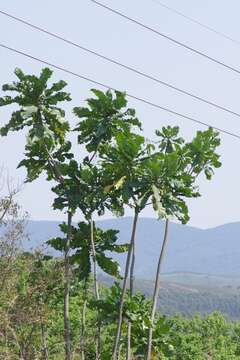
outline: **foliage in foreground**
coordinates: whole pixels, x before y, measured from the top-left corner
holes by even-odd
[[[44,359],[44,348],[48,350],[48,359],[59,360],[64,358],[63,313],[63,287],[62,283],[63,271],[63,264],[61,259],[49,259],[39,254],[34,255],[25,253],[17,255],[12,262],[4,288],[0,289],[1,308],[0,306],[0,359],[16,360],[20,358],[27,360]],[[240,359],[240,322],[229,322],[219,313],[214,313],[203,318],[197,316],[188,319],[178,316],[166,318],[158,313],[155,330],[153,347],[157,358],[179,360],[204,360],[208,359],[221,360],[231,360]],[[116,284],[109,289],[101,287],[101,300],[97,301],[90,289],[88,295],[88,309],[86,322],[85,347],[86,358],[90,360],[95,358],[95,328],[100,320],[102,327],[102,360],[109,359],[113,342],[117,316],[117,307],[121,290],[119,286]],[[152,303],[139,292],[132,297],[126,297],[124,312],[124,323],[122,335],[122,359],[125,359],[124,348],[127,334],[126,320],[131,317],[132,325],[132,344],[135,355],[143,353],[146,345],[149,314]],[[81,326],[81,313],[84,302],[82,284],[75,278],[71,285],[70,307],[71,331],[74,359],[80,359],[80,345],[79,330]],[[1,258],[1,268],[4,264],[5,258]],[[88,285],[91,289],[91,278]]]

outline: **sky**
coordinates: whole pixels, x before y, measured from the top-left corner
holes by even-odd
[[[0,3],[0,10],[10,13],[89,48],[176,86],[240,113],[239,97],[240,75],[215,64],[125,20],[118,16],[110,13],[88,0],[62,2],[54,0],[37,2],[11,0]],[[95,80],[195,118],[214,126],[240,134],[240,119],[146,79],[41,33],[35,31],[0,14],[0,43],[10,46]],[[221,133],[221,145],[220,150],[222,165],[210,182],[201,177],[198,181],[202,197],[188,202],[191,218],[189,224],[201,228],[213,227],[226,223],[240,221],[240,169],[238,157],[240,153],[240,140]],[[130,16],[176,39],[234,67],[240,69],[240,45],[227,40],[196,25],[160,6],[157,0],[136,0],[128,1],[100,0],[105,4]],[[203,23],[240,41],[239,15],[240,9],[240,1],[220,2],[216,0],[187,1],[161,0],[167,5]],[[66,216],[51,209],[52,196],[49,184],[42,177],[33,183],[24,185],[18,199],[24,210],[28,211],[31,219],[63,220]],[[197,130],[205,130],[203,126],[198,125],[142,103],[129,99],[129,106],[135,108],[144,128],[144,135],[153,139],[155,130],[167,125],[179,125],[182,136],[189,140],[193,137]],[[17,165],[24,155],[25,135],[15,134],[0,139],[0,163],[17,183],[22,183],[26,175],[24,169],[16,169]],[[29,73],[38,74],[44,65],[38,63],[0,48],[0,84],[15,80],[14,69],[18,67]],[[70,110],[75,106],[82,106],[85,99],[89,97],[91,88],[96,87],[88,82],[54,69],[54,81],[61,79],[66,80],[73,99],[72,103],[66,106],[67,118],[73,127],[77,121]],[[12,109],[0,108],[0,127],[9,120]],[[147,208],[141,216],[155,216],[151,209]],[[125,215],[131,215],[131,211],[127,210]],[[81,149],[75,146],[76,153]],[[111,217],[111,213],[104,216]]]

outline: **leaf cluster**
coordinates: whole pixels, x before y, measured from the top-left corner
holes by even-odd
[[[81,119],[75,130],[79,132],[78,138],[79,144],[84,144],[89,152],[95,152],[99,150],[100,144],[104,144],[111,141],[114,136],[121,132],[129,131],[132,126],[139,128],[141,128],[141,124],[135,115],[135,110],[130,108],[126,108],[127,105],[126,94],[122,92],[116,91],[113,93],[109,90],[105,93],[99,90],[92,89],[92,92],[97,98],[89,98],[87,101],[88,107],[75,107],[73,110],[75,115]]]
[[[11,131],[18,131],[28,127],[27,142],[25,148],[25,159],[20,162],[19,167],[25,166],[28,173],[27,181],[33,181],[40,175],[42,171],[46,170],[50,178],[56,177],[56,172],[53,168],[53,163],[49,167],[49,153],[53,153],[52,157],[61,161],[66,158],[71,158],[73,154],[69,154],[70,147],[70,143],[65,143],[66,135],[70,128],[68,123],[65,118],[65,111],[57,106],[59,102],[67,101],[71,100],[70,95],[62,90],[67,85],[63,80],[48,86],[48,82],[52,75],[52,71],[47,68],[43,69],[39,77],[24,74],[18,67],[15,71],[18,81],[11,84],[6,84],[1,88],[5,92],[9,92],[15,94],[0,98],[0,106],[4,106],[14,104],[18,104],[19,110],[13,112],[10,121],[0,129],[1,136],[5,136]]]
[[[91,245],[91,224],[86,222],[79,222],[76,227],[72,225],[70,246],[72,253],[70,256],[70,262],[74,267],[79,280],[88,279],[92,271],[92,264],[91,260],[93,255]],[[118,263],[114,260],[108,254],[113,252],[118,253],[126,252],[128,248],[128,244],[117,244],[117,235],[119,231],[111,229],[109,230],[103,230],[100,228],[96,227],[94,222],[94,240],[96,255],[96,261],[98,265],[104,272],[117,278],[120,278],[120,269]],[[49,244],[56,250],[63,251],[66,245],[66,237],[57,237],[46,242]],[[66,223],[63,223],[59,225],[61,230],[67,237],[68,227]]]

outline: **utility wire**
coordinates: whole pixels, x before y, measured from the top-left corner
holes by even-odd
[[[118,11],[98,1],[94,0],[88,0],[95,4],[119,16],[145,29],[150,31],[159,36],[171,42],[188,50],[209,60],[221,66],[238,74],[240,74],[240,70],[219,60],[212,57],[207,54],[196,49],[169,36],[145,24]]]
[[[189,21],[198,25],[206,30],[210,31],[210,32],[214,33],[219,36],[228,40],[235,44],[240,45],[240,41],[237,40],[224,33],[217,30],[185,14],[163,3],[158,0],[151,0],[152,2],[157,4],[173,13],[174,13],[188,20]]]
[[[114,91],[120,91],[113,87],[80,74],[67,69],[61,66],[51,63],[48,61],[41,59],[29,54],[11,47],[4,44],[0,43],[0,47],[23,56],[44,64],[56,69],[64,72],[92,83]],[[129,93],[125,93],[129,98],[133,99],[158,109],[164,110],[164,111],[177,116],[188,120],[206,127],[210,127],[224,134],[231,136],[235,138],[240,139],[240,135],[234,133],[211,125],[184,114],[183,114],[171,109],[152,102],[140,97],[133,95]]]
[[[131,66],[124,64],[120,62],[95,51],[85,47],[81,45],[63,37],[57,34],[35,25],[20,18],[6,12],[0,10],[0,14],[4,15],[14,20],[34,29],[64,42],[75,47],[109,62],[127,70],[131,71],[143,77],[151,80],[164,86],[202,102],[221,110],[229,113],[240,118],[240,114],[232,110],[220,105],[216,103],[189,92],[183,89],[177,87],[153,76],[143,72]]]

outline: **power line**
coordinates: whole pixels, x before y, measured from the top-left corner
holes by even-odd
[[[191,93],[174,85],[168,83],[153,76],[143,72],[142,71],[120,62],[104,55],[81,45],[63,37],[57,34],[35,25],[20,18],[6,12],[0,10],[0,14],[4,15],[10,18],[36,30],[55,38],[84,51],[89,53],[102,59],[125,69],[133,72],[143,77],[153,81],[169,88],[183,94],[214,107],[218,109],[229,113],[235,116],[240,117],[240,113],[234,111],[202,97]]]
[[[189,21],[198,25],[206,30],[207,30],[214,33],[219,36],[228,40],[238,45],[240,45],[240,41],[237,40],[224,33],[217,30],[185,14],[163,3],[158,0],[151,0],[151,1],[172,12],[188,20]]]
[[[190,51],[205,58],[234,72],[238,74],[240,74],[240,70],[229,65],[208,55],[207,54],[196,49],[171,37],[145,24],[141,23],[141,22],[126,15],[102,3],[95,0],[88,0],[95,4],[119,16],[145,29],[150,31],[159,36],[169,41]]]
[[[48,61],[38,58],[34,56],[1,43],[0,42],[0,47],[1,47],[10,51],[31,59],[35,61],[39,62],[66,73],[82,79],[99,86],[115,91],[120,91],[113,87],[80,74],[67,69],[61,66],[51,63]],[[222,133],[226,134],[235,138],[240,139],[240,135],[231,132],[211,125],[184,114],[183,114],[171,109],[152,102],[140,97],[128,93],[125,94],[130,98],[141,102],[151,106],[152,107],[163,110],[169,113],[188,120],[206,127],[210,127]]]

